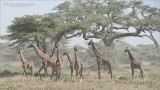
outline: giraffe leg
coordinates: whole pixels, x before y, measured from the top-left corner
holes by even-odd
[[[76,66],[76,79],[78,79],[78,75],[79,71],[78,73],[78,68]]]
[[[134,77],[134,68],[131,68],[132,72],[132,81]]]
[[[98,64],[98,78],[100,81],[101,77],[100,66],[99,62]]]
[[[54,70],[52,66],[52,74],[50,80],[52,80],[53,76],[55,71]]]
[[[47,71],[47,65],[45,63],[44,70],[44,77],[46,77]]]
[[[48,71],[46,66],[46,75],[48,75]]]
[[[144,73],[142,68],[140,68],[140,70],[142,81],[145,81],[144,77]]]
[[[57,78],[59,80],[60,80],[61,72],[59,69],[57,75],[58,73]]]
[[[43,68],[44,70],[44,66],[43,66],[39,69],[38,73],[39,71],[40,78],[41,80],[41,73],[40,73]]]
[[[110,63],[107,64],[107,65],[109,69],[108,75],[109,73],[112,81],[112,68]]]
[[[56,70],[56,77],[55,81],[57,82],[58,78],[58,70]]]
[[[82,81],[83,77],[83,72],[82,74],[83,70],[82,67],[79,72],[80,78],[80,83]]]
[[[55,67],[53,65],[52,68],[52,74],[50,79],[52,80],[54,74],[55,76],[56,74]]]
[[[108,75],[109,73],[112,81],[112,71],[110,67],[109,66],[109,70]]]
[[[25,77],[26,76],[27,77],[26,69],[27,68],[23,67]]]
[[[71,79],[73,82],[73,68],[69,68],[71,69]]]

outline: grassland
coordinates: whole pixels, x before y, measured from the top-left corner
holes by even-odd
[[[35,80],[31,80],[31,76],[26,77],[22,75],[23,72],[21,67],[16,65],[20,65],[15,63],[15,65],[11,64],[6,64],[0,65],[0,90],[159,90],[160,88],[160,67],[156,67],[152,65],[146,65],[144,71],[145,69],[145,77],[146,81],[144,82],[141,81],[140,74],[138,70],[135,71],[135,79],[133,80],[131,80],[131,72],[129,66],[130,65],[122,65],[116,66],[113,71],[113,79],[111,82],[110,77],[105,71],[102,71],[102,79],[99,81],[97,77],[97,72],[95,71],[84,70],[84,80],[81,82],[76,82],[74,79],[73,83],[70,79],[70,72],[68,68],[64,69],[62,69],[62,74],[61,81],[59,82],[55,82],[54,80],[50,80],[50,77],[44,78],[41,80],[40,80],[38,75],[37,77],[36,75]],[[36,68],[36,71],[38,71],[38,68]]]

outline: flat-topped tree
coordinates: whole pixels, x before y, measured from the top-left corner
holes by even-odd
[[[28,76],[27,75],[26,70],[29,69],[31,74],[32,74],[32,80],[34,77],[34,66],[33,62],[30,61],[25,58],[21,50],[18,50],[18,54],[20,54],[21,62],[22,62],[22,66],[24,71],[24,75]]]
[[[100,81],[101,77],[101,73],[100,70],[101,72],[101,67],[102,65],[107,66],[109,70],[108,75],[109,73],[112,80],[112,68],[111,61],[107,58],[103,57],[103,56],[97,49],[93,41],[91,39],[88,44],[89,45],[91,45],[94,53],[97,59],[98,71],[98,77]]]
[[[92,38],[98,39],[102,39],[102,40],[105,45],[106,46],[110,46],[115,45],[117,39],[120,39],[126,37],[140,37],[138,38],[146,37],[152,40],[158,49],[159,45],[153,33],[156,32],[160,32],[160,10],[159,8],[148,5],[145,4],[145,1],[139,0],[75,0],[71,1],[66,1],[62,3],[53,9],[53,10],[57,11],[51,15],[53,15],[61,17],[64,22],[65,22],[64,27],[62,25],[63,31],[69,31],[63,35],[68,39],[69,38],[70,38],[78,36],[83,36],[84,40],[88,40]]]
[[[46,77],[47,67],[51,67],[52,69],[52,71],[51,80],[53,75],[56,71],[56,59],[52,58],[48,55],[44,53],[40,50],[38,48],[35,44],[31,44],[27,47],[30,48],[32,48],[30,47],[34,48],[34,49],[37,54],[42,60],[42,66],[39,70],[40,77],[41,79],[41,73],[40,73],[43,68],[45,72],[45,75]]]
[[[38,48],[39,49],[44,53],[49,53],[46,51],[49,51],[53,43],[56,43],[60,41],[62,36],[62,35],[59,34],[60,31],[59,24],[62,24],[61,20],[56,17],[47,15],[25,15],[25,16],[13,18],[15,19],[11,22],[13,22],[12,24],[8,26],[8,34],[6,39],[9,39],[11,41],[10,46],[16,47],[20,46],[23,47],[29,44],[27,43],[31,41],[34,42],[35,42]],[[53,51],[51,57],[53,56],[54,52],[54,50],[51,51]]]
[[[132,55],[128,47],[127,47],[124,52],[128,52],[129,57],[131,64],[130,65],[132,73],[132,80],[134,76],[134,69],[139,69],[141,73],[142,80],[144,81],[144,74],[143,65],[141,61],[135,59]]]

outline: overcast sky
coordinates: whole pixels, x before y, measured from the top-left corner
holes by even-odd
[[[26,15],[41,15],[47,13],[52,12],[52,8],[53,8],[57,5],[67,0],[0,0],[0,35],[5,35],[6,33],[6,27],[11,24],[11,21],[16,17],[18,17]],[[133,45],[142,44],[153,44],[153,43],[150,39],[146,38],[138,38],[128,37],[122,40],[129,42],[127,43],[129,43]],[[160,0],[143,0],[145,4],[147,4],[153,7],[157,7],[160,8]],[[83,43],[88,42],[84,40],[80,37],[78,37],[76,38],[71,39],[71,44],[72,46],[77,44],[82,45],[86,45]],[[159,33],[154,33],[154,35],[159,42],[160,42],[160,37]]]

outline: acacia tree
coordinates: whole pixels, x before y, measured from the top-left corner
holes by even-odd
[[[160,16],[160,9],[159,9],[155,7],[150,7],[149,5],[145,5],[142,1],[124,1],[118,0],[120,1],[110,0],[73,0],[73,2],[71,2],[67,1],[61,4],[54,8],[55,12],[49,15],[54,16],[56,16],[61,18],[61,20],[67,24],[69,24],[64,27],[68,28],[63,32],[69,31],[67,33],[63,33],[65,38],[71,38],[77,36],[83,36],[84,39],[87,40],[91,38],[95,38],[100,39],[104,42],[105,46],[112,46],[116,40],[120,39],[120,38],[132,36],[135,37],[139,37],[144,38],[142,37],[147,37],[153,41],[157,48],[159,48],[159,45],[153,35],[154,32],[160,32],[160,20],[159,22]]]
[[[9,38],[9,40],[13,41],[10,45],[10,46],[21,47],[26,45],[31,42],[36,42],[37,45],[39,49],[41,49],[45,54],[49,45],[51,46],[55,41],[60,41],[57,38],[58,32],[60,32],[60,28],[57,27],[61,24],[58,23],[62,23],[59,20],[53,17],[51,17],[47,15],[40,16],[36,15],[31,16],[27,15],[26,16],[20,17],[15,18],[10,26],[8,26],[8,31],[9,35],[7,35]]]
[[[9,39],[13,41],[14,42],[10,45],[17,45],[15,46],[24,45],[31,41],[35,41],[36,42],[38,47],[40,48],[46,53],[48,44],[55,42],[55,44],[61,40],[62,36],[66,38],[67,39],[78,36],[82,36],[85,40],[87,40],[91,38],[102,39],[103,43],[107,46],[112,46],[116,40],[120,39],[120,38],[132,36],[135,37],[147,37],[151,39],[153,41],[157,48],[159,48],[158,42],[156,40],[153,35],[154,32],[160,32],[160,20],[159,22],[160,16],[160,9],[146,5],[144,5],[142,1],[132,1],[128,2],[124,1],[104,0],[74,0],[71,2],[67,1],[59,5],[53,9],[55,13],[51,13],[40,16],[27,16],[19,17],[14,19],[12,24],[8,27]]]

